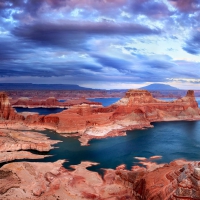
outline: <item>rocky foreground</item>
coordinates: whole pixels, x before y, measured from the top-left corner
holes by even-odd
[[[120,166],[115,169],[106,169],[103,178],[96,172],[89,171],[85,168],[98,163],[83,162],[79,165],[71,167],[75,170],[69,170],[62,167],[63,161],[58,161],[54,163],[28,163],[30,162],[9,163],[0,168],[0,199],[11,200],[25,199],[56,200],[73,200],[85,199],[108,200],[122,200],[126,199],[135,200],[167,200],[200,199],[200,162],[190,162],[182,160],[173,161],[169,164],[158,165],[151,161],[157,157],[149,159],[139,158],[143,167],[139,166],[135,166],[130,170],[126,170],[124,165]],[[29,158],[34,158],[41,155],[33,155],[25,150],[49,151],[54,143],[43,135],[28,130],[32,128],[38,129],[45,128],[50,128],[70,136],[71,134],[80,136],[81,143],[86,144],[89,139],[97,137],[98,138],[125,134],[126,130],[137,128],[142,128],[151,126],[150,122],[161,121],[186,120],[200,120],[200,112],[193,91],[188,91],[186,96],[173,102],[167,102],[155,99],[148,91],[140,90],[129,90],[124,97],[116,103],[108,107],[96,108],[86,105],[73,106],[69,109],[57,114],[52,114],[47,116],[35,114],[29,115],[18,114],[11,106],[8,97],[4,92],[0,93],[0,161],[5,162],[16,159]]]
[[[51,140],[48,138],[43,134],[37,132],[27,131],[17,131],[5,129],[0,129],[0,163],[4,163],[10,161],[21,159],[41,159],[47,157],[46,155],[39,155],[29,152],[29,150],[35,150],[39,152],[46,152],[50,151],[53,147],[52,145],[57,143],[60,141]]]
[[[146,163],[151,167],[147,168],[135,166],[130,170],[126,170],[124,165],[117,167],[116,170],[110,169],[106,169],[103,178],[97,173],[89,171],[85,168],[98,163],[83,162],[80,164],[75,166],[71,166],[74,170],[68,170],[62,167],[63,160],[52,163],[27,163],[29,162],[11,163],[7,164],[0,168],[0,199],[7,200],[15,199],[16,200],[25,199],[38,200],[86,200],[90,199],[99,200],[179,200],[187,199],[194,200],[200,199],[200,162],[189,162],[182,160],[178,160],[164,165],[157,165],[154,163]]]

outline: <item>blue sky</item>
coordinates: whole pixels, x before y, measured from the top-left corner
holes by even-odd
[[[0,0],[0,82],[15,82],[76,84],[87,87],[106,89],[119,89],[138,88],[153,83],[160,83],[169,84],[176,87],[184,89],[200,89],[200,0]]]

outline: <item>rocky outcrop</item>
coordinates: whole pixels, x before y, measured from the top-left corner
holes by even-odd
[[[100,199],[104,200],[113,199],[133,199],[131,192],[131,189],[127,188],[123,183],[112,179],[116,177],[114,169],[107,171],[104,181],[102,178],[97,172],[93,172],[86,169],[88,167],[96,164],[97,163],[83,162],[81,164],[74,166],[70,166],[75,170],[68,170],[63,168],[61,164],[65,161],[58,161],[54,163],[30,163],[26,162],[14,163],[10,163],[3,166],[0,170],[0,177],[1,179],[1,173],[5,174],[2,178],[0,182],[0,190],[1,198],[6,200],[17,199],[29,199],[33,200],[37,199],[68,200],[79,200]],[[12,177],[10,179],[7,177]],[[7,185],[4,184],[5,181]],[[12,188],[12,190],[8,189]]]
[[[199,174],[200,170],[199,165],[200,167],[200,162],[190,162],[182,160],[177,160],[163,166],[157,166],[157,168],[153,170],[149,170],[143,167],[133,167],[132,171],[125,170],[119,169],[121,170],[116,170],[116,175],[120,177],[120,181],[121,181],[126,185],[133,189],[133,198],[140,200],[158,200],[156,199],[165,200],[177,200],[188,199],[193,200],[200,199],[200,193],[199,180],[200,176]]]
[[[0,120],[22,120],[25,118],[21,115],[17,114],[17,112],[11,107],[7,94],[4,92],[0,92]]]
[[[1,198],[9,200],[14,199],[61,199],[59,200],[70,199],[80,200],[97,199],[107,200],[109,199],[152,200],[181,200],[186,199],[195,200],[200,199],[200,189],[199,185],[200,173],[200,162],[190,162],[183,160],[177,160],[167,164],[158,165],[154,163],[150,163],[155,167],[150,167],[133,166],[131,170],[127,170],[123,164],[115,169],[104,169],[104,175],[102,178],[97,172],[93,172],[86,169],[87,167],[98,164],[97,163],[85,162],[80,163],[82,164],[70,166],[75,170],[68,170],[62,167],[63,160],[52,163],[27,163],[29,162],[11,163],[7,164],[0,168],[0,192]]]
[[[47,152],[53,149],[52,145],[57,143],[60,142],[55,140],[53,141],[48,138],[48,137],[43,134],[31,131],[17,131],[5,129],[1,129],[0,132],[0,163],[2,163],[18,159],[38,159],[46,157],[45,155],[36,155],[29,152],[25,152],[24,150],[35,150],[41,152]]]
[[[0,152],[0,163],[5,163],[15,160],[30,159],[42,159],[46,157],[49,157],[49,155],[40,155],[34,154],[30,152],[26,151],[15,151],[11,152]]]
[[[26,98],[22,97],[24,98],[19,98],[16,102],[12,103],[12,106],[15,107],[33,108],[42,108],[40,107],[47,108],[68,108],[74,105],[79,105],[86,104],[91,106],[92,107],[101,107],[102,105],[101,103],[95,102],[90,101],[84,98],[74,99],[69,100],[65,102],[60,102],[54,97],[50,97],[45,100],[33,99]]]

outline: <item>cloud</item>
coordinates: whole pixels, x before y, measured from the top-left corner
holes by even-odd
[[[167,78],[167,80],[180,82],[185,83],[185,82],[189,83],[193,83],[198,84],[200,83],[200,79],[185,78],[184,78]]]
[[[163,69],[161,70],[165,69],[166,69],[166,70],[171,68],[176,66],[175,65],[174,63],[162,60],[150,60],[145,62],[144,63],[144,64],[150,66],[152,68],[159,69]]]
[[[170,3],[180,11],[183,12],[188,13],[196,11],[199,9],[199,1],[197,0],[168,0]]]
[[[92,55],[98,63],[102,65],[102,67],[108,67],[117,69],[119,71],[124,73],[125,72],[130,72],[132,71],[131,69],[131,65],[132,67],[133,63],[124,59],[114,57],[110,57],[101,55]]]
[[[185,46],[183,47],[183,51],[184,50],[189,53],[195,55],[196,55],[200,54],[200,32],[195,32],[192,37],[188,40],[186,42]]]
[[[112,14],[120,13],[122,6],[126,6],[128,4],[128,0],[74,0],[27,0],[29,1],[22,0],[5,0],[4,2],[0,2],[0,10],[2,10],[6,18],[12,16],[17,19],[23,18],[26,16],[36,17],[41,16],[46,13],[50,13],[50,11],[54,11],[66,13],[69,13],[74,10],[77,9],[88,11],[91,13],[92,10],[101,14],[114,15]],[[20,10],[20,12],[14,12],[12,11],[17,11],[15,10]]]
[[[169,16],[173,13],[170,11],[169,11],[168,7],[163,1],[147,0],[135,0],[131,2],[131,6],[130,7],[133,14],[139,14],[146,15],[146,16],[151,18],[158,19],[163,18],[167,16]]]
[[[17,27],[12,30],[12,34],[27,41],[31,41],[40,45],[55,46],[63,47],[74,50],[86,49],[85,44],[88,39],[93,37],[104,36],[102,37],[111,36],[136,36],[160,34],[162,32],[158,29],[152,29],[148,27],[142,25],[130,23],[113,23],[105,22],[107,23],[89,22],[80,22],[54,23],[44,22],[42,23],[38,23],[30,25],[24,25]]]

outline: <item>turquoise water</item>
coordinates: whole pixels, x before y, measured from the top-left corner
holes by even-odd
[[[69,167],[69,165],[79,164],[82,161],[91,161],[100,163],[99,165],[88,168],[101,173],[101,168],[114,168],[121,164],[126,164],[129,170],[132,166],[138,164],[138,160],[134,159],[134,157],[146,157],[148,158],[152,156],[159,155],[163,158],[157,161],[159,163],[165,163],[170,162],[175,159],[183,158],[189,160],[200,160],[200,121],[180,121],[178,122],[167,122],[153,123],[154,128],[149,128],[145,130],[139,130],[127,131],[127,136],[101,139],[94,139],[90,142],[90,146],[81,146],[77,138],[67,138],[60,135],[53,131],[47,130],[42,132],[52,139],[60,140],[64,141],[55,145],[56,148],[47,153],[54,156],[40,160],[34,160],[32,161],[45,162],[52,162],[61,159],[65,159],[69,161],[64,164],[65,167]],[[33,151],[35,153],[39,152]]]
[[[102,103],[103,106],[108,106],[118,101],[120,98],[97,98],[93,99],[87,99],[94,102],[98,102]]]
[[[58,113],[64,110],[64,108],[28,108],[16,107],[15,109],[18,113],[25,112],[36,112],[40,114],[41,115],[46,115],[56,113]]]
[[[33,160],[31,161],[46,162],[52,162],[61,159],[65,159],[69,161],[64,164],[66,168],[71,165],[78,164],[82,161],[91,161],[100,163],[99,165],[88,168],[101,173],[101,168],[114,168],[121,164],[126,164],[129,170],[132,166],[138,164],[138,160],[134,159],[134,157],[146,157],[148,158],[152,156],[159,155],[163,158],[157,161],[159,163],[167,163],[177,159],[183,158],[189,160],[200,160],[200,121],[179,121],[177,122],[168,122],[152,123],[155,127],[144,130],[139,130],[127,131],[127,136],[118,137],[101,139],[94,139],[90,141],[90,146],[80,146],[80,143],[76,137],[68,138],[62,136],[54,131],[46,130],[42,132],[52,139],[55,140],[61,140],[62,142],[55,145],[56,148],[46,154],[54,156],[40,160]],[[200,98],[196,99],[199,103]],[[33,152],[38,154],[38,152],[34,151]]]

